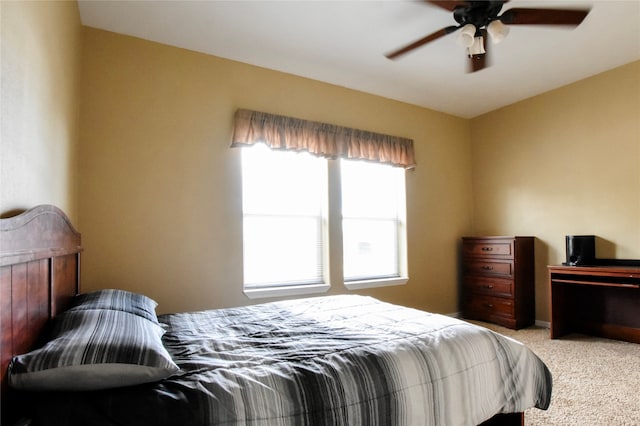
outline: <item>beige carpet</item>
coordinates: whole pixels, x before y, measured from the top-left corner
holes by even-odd
[[[553,377],[553,391],[551,404],[549,410],[530,409],[525,412],[525,425],[568,425],[593,426],[640,425],[640,344],[631,343],[575,334],[553,340],[549,339],[549,330],[545,328],[533,327],[516,331],[491,324],[474,322],[520,341],[534,351],[548,365]]]

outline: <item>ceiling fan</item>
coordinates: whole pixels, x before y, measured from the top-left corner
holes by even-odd
[[[473,1],[438,1],[422,0],[429,3],[452,12],[455,20],[458,24],[443,28],[401,48],[384,55],[390,59],[394,59],[428,43],[459,30],[458,42],[467,48],[467,53],[470,63],[470,72],[479,71],[488,66],[487,55],[487,33],[495,44],[499,42],[509,33],[508,25],[548,25],[575,26],[579,25],[589,13],[589,9],[551,9],[529,8],[512,8],[499,15],[503,5],[509,0]]]

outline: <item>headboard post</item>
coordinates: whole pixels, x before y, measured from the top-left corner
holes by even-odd
[[[15,355],[29,351],[37,345],[42,334],[51,318],[65,309],[73,296],[79,292],[80,282],[80,270],[81,236],[75,229],[66,215],[57,207],[49,205],[40,205],[11,218],[0,219],[0,393],[1,423],[11,424],[16,416],[11,391],[7,382],[7,368],[11,359]]]

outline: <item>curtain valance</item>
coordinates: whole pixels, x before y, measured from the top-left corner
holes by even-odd
[[[360,159],[385,163],[404,168],[411,168],[415,167],[413,140],[334,125],[255,111],[241,109],[236,112],[233,136],[232,146],[252,145],[256,143],[262,142],[274,149],[306,151],[314,155],[330,158],[337,158]]]

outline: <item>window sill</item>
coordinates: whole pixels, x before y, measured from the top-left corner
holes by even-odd
[[[408,277],[397,277],[393,278],[386,278],[345,282],[344,284],[347,289],[352,290],[380,287],[392,286],[403,285],[407,283],[409,279]]]
[[[251,299],[255,299],[286,296],[292,296],[323,293],[328,291],[331,285],[322,283],[324,284],[318,284],[294,286],[268,287],[262,288],[243,289],[243,291],[246,296]]]

